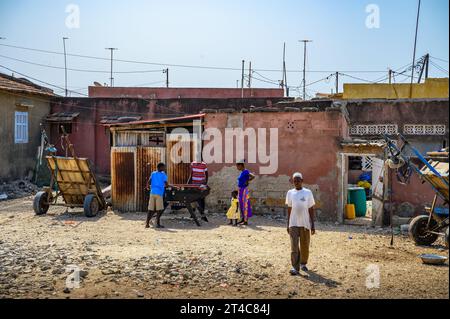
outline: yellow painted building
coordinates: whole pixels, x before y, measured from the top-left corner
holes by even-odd
[[[338,95],[335,95],[335,98],[350,99],[404,99],[413,98],[417,99],[424,98],[449,98],[449,78],[427,78],[424,83],[415,83],[411,85],[410,83],[404,83],[388,84],[384,83],[370,84],[344,84],[344,92]]]

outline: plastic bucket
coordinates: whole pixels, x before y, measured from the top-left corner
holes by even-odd
[[[356,218],[355,204],[347,204],[345,207],[346,219],[347,219],[351,220]]]

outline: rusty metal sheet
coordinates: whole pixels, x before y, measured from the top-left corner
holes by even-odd
[[[112,193],[111,191],[113,208],[123,212],[132,212],[136,211],[136,200],[135,165],[136,147],[113,147],[111,151],[111,177]]]
[[[136,132],[119,131],[115,132],[114,131],[115,137],[115,147],[130,147],[137,146],[138,144],[138,135]]]
[[[137,147],[136,166],[136,188],[137,194],[136,199],[137,211],[142,212],[147,211],[149,198],[149,193],[146,189],[151,172],[157,170],[157,163],[164,162],[165,148],[157,147]]]
[[[191,140],[187,141],[183,141],[167,140],[167,162],[166,164],[167,168],[168,180],[170,184],[186,184],[188,180],[190,173],[190,165],[194,158],[195,143]],[[185,144],[179,148],[178,152],[174,151],[177,155],[181,157],[181,153],[182,149],[190,149],[190,154],[188,158],[179,163],[175,162],[171,155],[173,148],[177,143],[182,143],[178,145]]]

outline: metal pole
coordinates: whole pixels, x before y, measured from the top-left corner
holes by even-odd
[[[244,98],[244,74],[245,64],[245,60],[242,60],[242,67],[241,84],[241,98]]]
[[[252,97],[252,63],[250,60],[249,65],[249,76],[248,85],[250,92],[250,97]]]
[[[339,93],[339,72],[336,72],[335,77],[336,75],[336,80],[335,78],[336,82],[335,84],[336,86],[336,94]]]
[[[286,43],[284,43],[283,48],[283,79],[282,83],[285,89],[285,94],[288,98],[289,96],[289,90],[287,82],[287,78],[286,61]]]
[[[392,84],[392,70],[390,69],[389,68],[388,73],[389,84]]]
[[[306,100],[306,44],[309,42],[313,42],[310,40],[301,40],[298,42],[303,42],[304,44],[304,53],[303,70],[303,100]]]
[[[111,67],[110,82],[110,86],[113,87],[113,79],[114,81],[113,76],[113,51],[111,48]]]
[[[248,84],[248,88],[251,88],[252,70],[252,64],[250,60],[249,65],[249,77]]]
[[[66,45],[65,41],[70,38],[66,37],[63,37],[64,56],[65,72],[65,94],[66,98],[68,95],[67,78],[67,60],[66,49]]]
[[[110,50],[111,55],[111,59],[110,74],[110,87],[113,87],[114,84],[113,83],[114,79],[113,76],[113,51],[118,50],[117,48],[106,48],[106,50]]]
[[[166,88],[169,88],[169,68],[167,68],[162,72],[166,74]]]
[[[303,100],[307,99],[306,98],[306,40],[304,43],[304,56],[303,73]]]
[[[413,58],[411,74],[410,93],[410,98],[412,98],[412,88],[414,80],[415,62],[416,53],[417,41],[418,30],[419,20],[420,14],[421,0],[418,1],[418,6],[416,23],[415,38],[414,43]]]

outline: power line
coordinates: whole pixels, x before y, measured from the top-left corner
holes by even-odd
[[[305,87],[308,87],[320,82],[328,80],[334,76],[336,75],[333,73],[331,74],[330,75],[326,77],[310,83],[305,85]]]
[[[442,62],[449,63],[449,62],[450,61],[446,60],[432,56],[430,56],[431,58]]]
[[[162,105],[157,105],[157,107],[165,108],[170,111],[173,113],[150,112],[152,113],[150,114],[157,115],[184,115],[187,113],[178,112],[174,110],[169,107]],[[111,113],[115,114],[136,115],[148,115],[151,113],[147,112],[138,112],[127,110],[115,110]],[[77,109],[81,109],[92,110],[92,107],[79,105],[73,106],[72,104],[59,101],[57,101],[58,105],[68,106],[70,107],[74,107]],[[18,93],[10,92],[8,94],[20,97],[27,97],[27,95]],[[37,97],[34,99],[44,102],[48,102],[48,99],[45,99]],[[147,102],[151,102],[149,100],[140,98],[143,100]],[[53,98],[62,98],[64,97],[60,97],[56,96]],[[103,125],[98,125],[101,126]]]
[[[338,74],[344,76],[346,76],[353,79],[368,83],[376,83],[370,80],[365,79],[358,77],[353,76],[343,73],[339,72]]]
[[[440,71],[445,74],[449,75],[449,71],[443,68],[434,62],[432,61],[430,61],[431,66],[432,65]]]
[[[59,66],[55,66],[43,64],[38,63],[20,59],[14,58],[0,54],[0,57],[11,60],[19,62],[37,66],[55,69],[59,69],[63,70],[66,68]],[[138,71],[115,71],[112,73],[117,74],[121,74],[146,73],[154,73],[163,71],[161,70],[140,70],[142,71],[136,70]],[[68,71],[82,72],[91,73],[99,73],[110,74],[110,71],[102,70],[77,69],[71,68],[67,68]]]
[[[200,69],[219,70],[238,71],[242,70],[239,68],[228,67],[210,66],[190,65],[180,64],[176,64],[160,63],[144,61],[130,60],[118,59],[114,59],[114,62],[128,63],[137,64],[150,65],[154,65],[168,67],[191,68]],[[55,51],[38,49],[4,44],[0,44],[0,46],[18,49],[50,54],[63,55],[64,53]],[[105,61],[110,61],[110,59],[103,57],[94,56],[77,54],[71,53],[66,55],[69,56],[81,58],[100,60]],[[386,71],[376,70],[342,70],[338,72],[355,73],[383,73]],[[307,70],[306,73],[326,73],[337,72],[332,70]],[[140,71],[118,72],[113,73],[134,73],[157,72],[161,72],[161,70],[150,70],[148,71]],[[283,70],[277,69],[255,69],[255,71],[266,72],[280,72]],[[304,70],[286,70],[286,72],[293,73],[302,73]],[[95,72],[107,73],[107,71],[97,71]],[[88,70],[84,70],[76,69],[83,72],[89,71]]]
[[[20,75],[38,82],[42,83],[46,85],[60,89],[65,91],[65,88],[40,80],[30,76],[24,74],[9,68],[2,65],[0,65],[0,67],[1,67],[12,72]],[[88,95],[69,90],[69,92],[71,92],[79,94],[84,96],[88,96]]]

